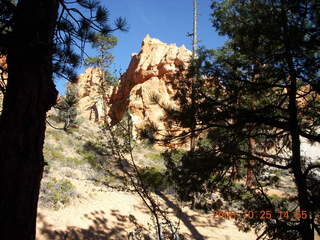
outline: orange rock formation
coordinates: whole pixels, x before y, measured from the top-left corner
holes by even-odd
[[[100,74],[98,69],[92,68],[88,68],[84,74],[81,74],[78,81],[79,111],[83,117],[99,122],[103,120],[106,112],[109,118],[110,123],[114,124],[121,121],[127,109],[132,119],[135,130],[141,129],[147,124],[151,123],[156,124],[159,129],[165,129],[164,121],[161,119],[164,115],[163,109],[152,100],[155,95],[161,104],[174,106],[178,105],[172,99],[174,92],[171,84],[176,78],[176,73],[182,68],[187,68],[192,53],[183,46],[178,47],[174,44],[166,44],[157,39],[151,38],[148,34],[142,42],[141,51],[137,54],[132,54],[131,60],[128,69],[122,76],[118,87],[114,87],[109,89],[104,100],[99,92],[100,80]],[[107,103],[104,108],[103,101]]]
[[[108,114],[111,119],[111,123],[113,124],[121,120],[126,110],[128,109],[136,129],[140,129],[150,122],[155,123],[160,130],[165,128],[163,120],[161,119],[164,115],[164,110],[153,101],[155,95],[158,101],[162,104],[175,106],[176,104],[172,99],[174,92],[171,85],[175,78],[176,73],[182,68],[186,68],[191,57],[192,53],[183,46],[178,47],[174,44],[166,44],[157,39],[151,38],[148,34],[143,41],[141,51],[137,54],[133,54],[128,69],[121,78],[119,87],[115,88],[110,98],[110,109]]]

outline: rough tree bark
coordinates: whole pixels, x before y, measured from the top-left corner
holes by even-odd
[[[38,195],[44,166],[43,151],[46,112],[56,103],[57,92],[52,79],[52,56],[53,38],[58,10],[58,0],[20,0],[18,2],[12,38],[8,51],[8,81],[7,90],[3,104],[3,110],[0,121],[0,222],[0,239],[7,240],[28,240],[35,239]]]

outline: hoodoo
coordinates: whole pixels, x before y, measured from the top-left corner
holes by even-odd
[[[176,44],[165,44],[158,39],[152,38],[148,34],[142,42],[142,46],[139,54],[132,54],[131,60],[127,70],[120,79],[119,86],[109,89],[106,100],[98,94],[98,88],[100,79],[98,69],[88,68],[85,73],[80,75],[78,83],[80,101],[79,104],[80,111],[84,117],[89,118],[95,121],[102,121],[104,114],[102,101],[107,101],[107,114],[111,124],[115,124],[121,120],[127,110],[132,118],[135,130],[144,128],[144,126],[151,123],[156,125],[160,129],[165,130],[164,112],[162,108],[153,101],[153,96],[157,96],[158,102],[167,106],[175,107],[177,104],[172,98],[175,92],[172,85],[179,70],[186,69],[192,56],[192,52],[183,46],[177,48]]]

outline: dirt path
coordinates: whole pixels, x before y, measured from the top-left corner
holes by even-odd
[[[148,225],[151,221],[148,211],[138,196],[126,192],[96,191],[91,193],[91,196],[86,199],[81,198],[69,206],[58,211],[43,209],[39,209],[38,219],[37,240],[120,240],[127,239],[128,234],[135,229],[134,225],[129,219],[130,214],[136,218],[137,223],[142,226],[147,230]],[[173,209],[177,208],[174,202],[166,197],[158,200],[168,206],[174,215],[178,215],[180,219],[180,231],[187,239],[206,240],[254,240],[256,236],[252,233],[247,233],[239,232],[233,223],[227,220],[215,220],[212,214],[200,214],[191,210],[187,207],[183,207],[180,215]],[[177,221],[177,217],[171,217]]]

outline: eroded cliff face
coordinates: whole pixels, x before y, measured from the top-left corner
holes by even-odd
[[[78,81],[79,111],[84,118],[99,122],[103,120],[106,112],[108,116],[109,123],[115,124],[121,120],[127,110],[132,118],[135,132],[139,129],[143,129],[146,125],[151,123],[156,125],[160,129],[166,129],[163,109],[154,100],[155,96],[161,105],[176,107],[177,103],[172,98],[175,92],[171,84],[176,80],[176,75],[179,70],[187,68],[189,60],[191,59],[192,53],[183,46],[178,47],[174,44],[166,44],[157,39],[151,38],[148,34],[142,42],[141,51],[137,54],[132,54],[131,60],[128,69],[122,76],[118,87],[109,88],[103,100],[99,91],[100,81],[100,74],[98,69],[92,68],[88,68],[85,73],[80,75]]]
[[[132,118],[135,129],[143,129],[146,124],[155,124],[160,129],[165,129],[164,111],[160,105],[164,105],[169,106],[176,107],[177,103],[173,101],[174,90],[171,85],[176,78],[177,72],[182,68],[186,69],[192,53],[183,46],[178,47],[174,44],[166,44],[157,39],[152,38],[148,34],[143,41],[141,51],[137,54],[133,54],[128,69],[122,77],[119,86],[113,90],[109,103],[110,108],[108,114],[111,119],[111,123],[113,124],[121,120],[127,109]],[[155,96],[160,104],[154,103]]]
[[[80,75],[77,82],[79,102],[78,107],[78,111],[83,118],[96,122],[102,122],[105,116],[105,112],[106,112],[104,104],[108,103],[111,92],[107,92],[102,95],[101,74],[98,68],[88,68],[84,73]],[[109,91],[113,91],[110,88]]]

